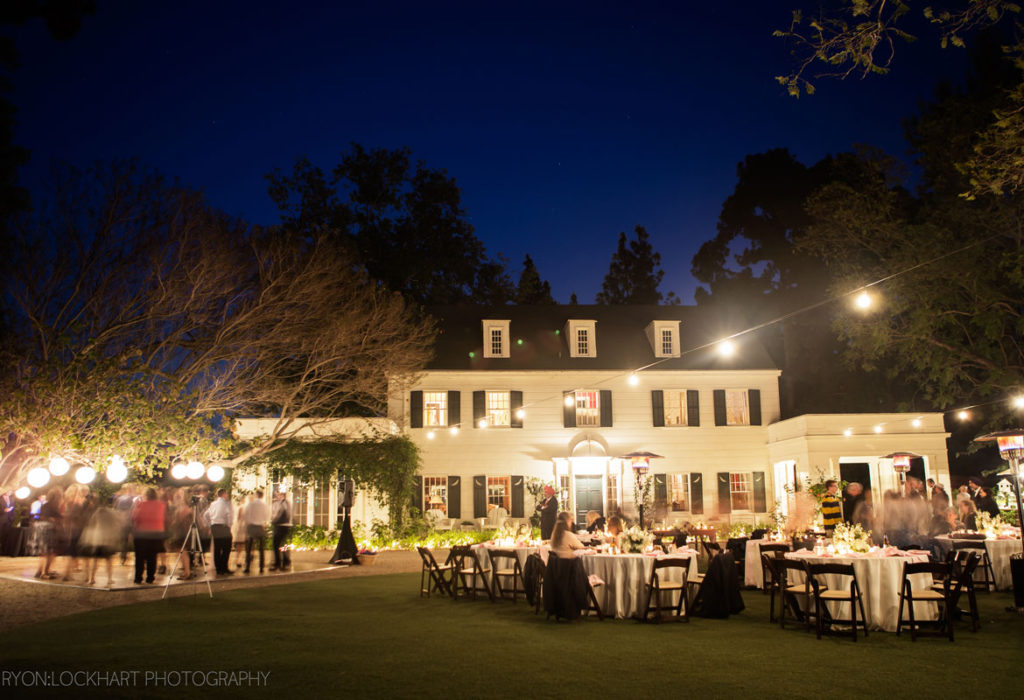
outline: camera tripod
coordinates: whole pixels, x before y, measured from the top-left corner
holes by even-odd
[[[194,561],[194,555],[198,553],[198,565],[202,568],[204,580],[207,586],[210,598],[212,598],[212,588],[205,559],[205,555],[198,529],[196,502],[192,503],[192,521],[175,563],[168,573],[167,581],[161,599],[165,598],[174,574],[187,550],[187,555]],[[195,576],[194,570],[191,575]]]

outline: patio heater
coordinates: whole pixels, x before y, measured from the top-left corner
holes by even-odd
[[[896,452],[884,456],[883,459],[891,459],[893,463],[893,469],[896,473],[898,477],[901,495],[906,496],[906,488],[907,474],[910,469],[911,460],[920,457],[920,455],[907,452]]]
[[[641,492],[641,480],[648,472],[650,468],[650,460],[662,458],[663,456],[646,451],[634,451],[621,456],[620,459],[626,459],[631,460],[631,465],[633,470],[637,493]],[[644,528],[644,520],[645,516],[643,498],[637,505],[640,527]]]
[[[1024,515],[1020,487],[1020,482],[1024,474],[1021,463],[1024,458],[1024,430],[1017,429],[990,433],[975,439],[979,442],[997,442],[1001,456],[1009,463],[1011,475],[1017,505],[1018,523],[1021,527],[1022,535],[1022,551],[1011,556],[1010,563],[1016,612],[1024,612]]]

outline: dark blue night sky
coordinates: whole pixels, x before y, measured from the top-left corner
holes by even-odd
[[[712,237],[721,204],[734,188],[736,164],[747,154],[787,146],[807,164],[862,141],[903,155],[902,122],[931,91],[935,73],[960,74],[964,53],[920,47],[902,50],[892,76],[840,82],[820,81],[815,97],[791,99],[773,79],[790,65],[787,48],[771,31],[788,25],[791,3],[784,0],[733,2],[349,2],[333,3],[203,2],[100,2],[97,13],[69,43],[53,42],[39,21],[14,30],[21,56],[11,98],[19,108],[16,141],[33,151],[25,182],[38,184],[53,157],[85,166],[95,159],[132,157],[204,190],[214,205],[258,223],[276,222],[276,212],[266,193],[264,174],[303,155],[329,168],[352,140],[373,148],[409,146],[415,157],[456,177],[473,224],[491,254],[504,253],[516,278],[528,252],[562,303],[575,291],[583,304],[593,301],[620,233],[645,224],[667,273],[662,287],[692,304],[691,258],[702,242]]]

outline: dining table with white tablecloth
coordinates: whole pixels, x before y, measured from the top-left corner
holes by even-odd
[[[784,544],[782,540],[760,539],[749,539],[745,545],[744,585],[750,587],[763,588],[763,574],[761,558],[761,544]]]
[[[1010,568],[1010,555],[1023,551],[1021,539],[1013,537],[1001,537],[987,538],[983,540],[975,539],[960,539],[946,535],[935,538],[944,555],[952,550],[954,542],[961,542],[984,543],[990,561],[992,565],[996,588],[1000,590],[1008,590],[1012,588],[1012,580]]]
[[[787,559],[817,564],[833,563],[852,564],[854,569],[864,604],[864,612],[869,630],[896,631],[899,611],[899,595],[905,562],[923,562],[929,560],[928,553],[923,551],[902,551],[889,547],[876,549],[867,553],[832,554],[816,552],[812,550],[799,550],[785,554]],[[915,618],[921,620],[935,619],[939,609],[935,603],[916,603],[915,608]],[[911,585],[914,590],[922,590],[931,587],[932,579],[929,574],[917,574],[911,577]],[[839,619],[850,619],[849,604],[828,603],[833,616]],[[849,578],[836,575],[823,577],[830,588],[848,589]],[[908,619],[909,611],[904,609],[904,619]],[[802,583],[791,579],[790,584]]]

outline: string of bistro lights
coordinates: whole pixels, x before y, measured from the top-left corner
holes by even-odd
[[[642,366],[616,374],[589,384],[587,389],[579,388],[566,393],[563,398],[566,407],[574,406],[573,392],[585,391],[626,380],[630,386],[638,386],[640,382],[639,373],[656,367],[667,361],[715,347],[721,357],[732,357],[737,351],[735,340],[744,336],[786,321],[794,317],[839,301],[852,298],[854,306],[863,311],[870,309],[874,304],[874,298],[868,291],[889,281],[996,239],[1002,234],[994,234],[893,273],[848,292],[832,296],[734,333],[723,338],[681,351],[678,357],[663,358]],[[1006,399],[999,399],[988,402],[971,404],[945,410],[941,412],[953,414],[961,421],[970,420],[970,411],[987,406],[1001,403]],[[525,417],[527,408],[559,400],[557,393],[535,400],[517,410],[516,417],[521,420]],[[873,426],[872,430],[876,435],[885,432],[887,426],[898,426],[900,422],[885,422]],[[1010,399],[1013,408],[1024,408],[1024,395],[1017,395]],[[906,420],[912,428],[919,428],[922,424],[921,415]],[[458,435],[461,424],[449,427],[450,434]],[[844,437],[851,437],[854,433],[853,428],[846,428],[843,432]],[[489,424],[486,418],[480,420],[477,427],[486,428]],[[435,430],[427,433],[428,439],[435,439]]]
[[[721,356],[730,357],[738,351],[733,340],[783,322],[799,315],[844,299],[853,298],[855,306],[864,311],[873,306],[873,298],[867,291],[886,282],[995,239],[1001,234],[994,234],[891,274],[846,293],[835,295],[732,334],[719,340],[703,344],[680,352],[679,357],[716,347]],[[28,484],[14,491],[17,498],[23,500],[29,497],[33,489],[43,488],[49,481],[51,476],[62,477],[70,471],[70,465],[64,457],[54,456],[47,467],[36,467],[30,470],[26,477]],[[220,465],[205,466],[197,461],[179,462],[171,466],[170,473],[173,479],[196,481],[205,477],[214,484],[224,478],[225,472]],[[639,386],[640,380],[639,373],[656,367],[676,357],[660,359],[646,365],[622,372],[590,384],[590,390],[626,379],[630,386]],[[121,483],[128,477],[128,467],[120,456],[115,454],[110,459],[103,474],[109,483]],[[942,413],[954,413],[962,422],[969,419],[971,410],[1000,403],[1004,400],[996,400],[986,403],[978,403],[947,410]],[[81,465],[75,472],[75,480],[82,485],[92,483],[98,474],[91,465]],[[556,393],[518,408],[515,416],[521,420],[526,416],[526,408],[559,399]],[[1010,399],[1014,408],[1024,408],[1024,395],[1018,395]],[[564,396],[565,405],[572,406],[575,400],[572,394],[585,389],[577,389]],[[908,419],[910,426],[916,429],[922,425],[921,416]],[[872,429],[877,435],[885,431],[886,424],[876,424]],[[458,435],[461,424],[448,427],[451,435]],[[848,438],[855,433],[851,427],[842,432]],[[483,418],[478,425],[484,429],[490,424]],[[430,430],[427,435],[428,439],[434,439],[436,431]]]

